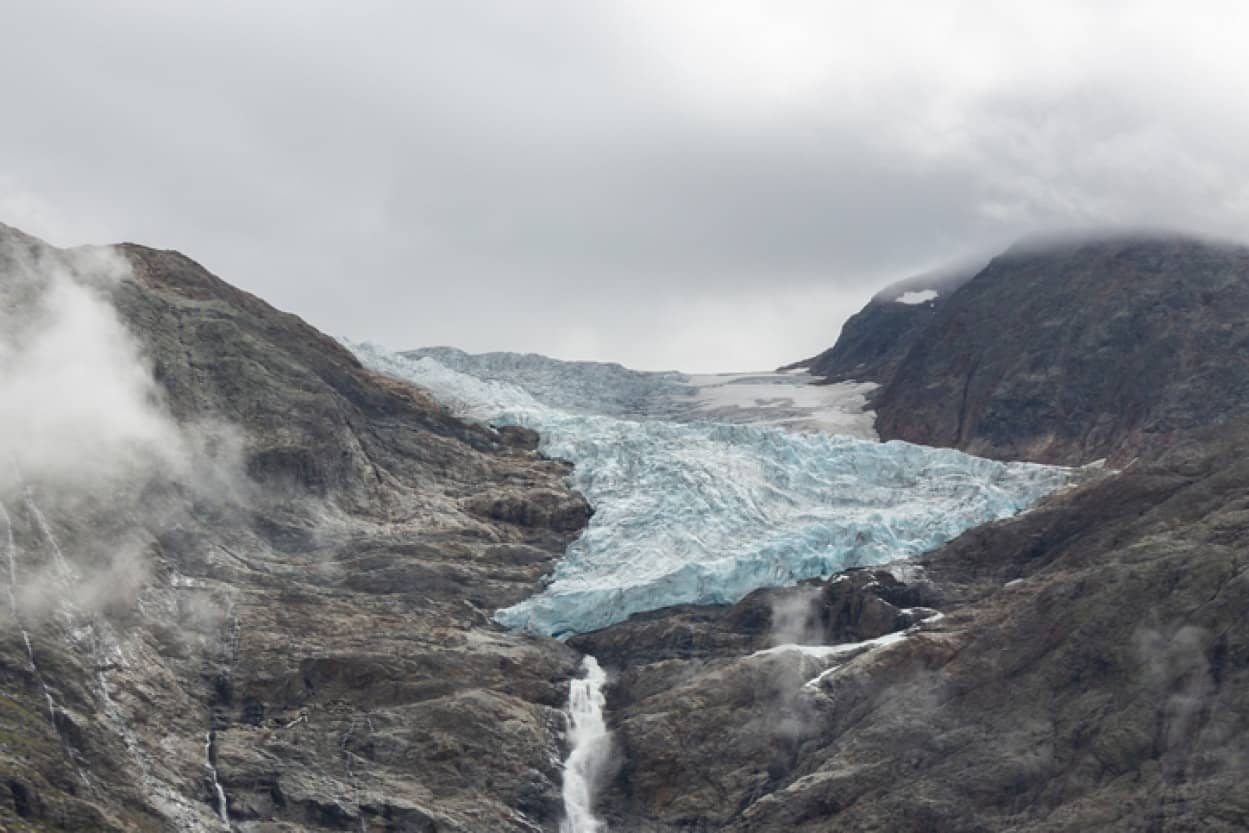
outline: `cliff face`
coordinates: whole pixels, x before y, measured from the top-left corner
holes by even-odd
[[[893,284],[875,295],[863,309],[846,321],[835,346],[814,357],[790,366],[803,368],[830,381],[869,381],[885,384],[890,381],[912,344],[929,325],[952,292],[972,278],[976,270],[958,269],[922,275]]]
[[[126,475],[99,487],[27,466],[18,476],[0,478],[13,591],[0,634],[0,827],[9,830],[222,830],[230,823],[245,830],[553,830],[558,819],[564,699],[579,657],[556,642],[511,635],[488,622],[489,612],[529,596],[588,516],[588,507],[564,485],[567,468],[534,453],[532,437],[464,424],[415,389],[370,373],[341,347],[303,322],[223,283],[180,254],[123,245],[118,277],[97,281],[77,252],[59,252],[0,228],[8,238],[5,305],[38,304],[53,271],[88,285],[114,309],[158,382],[147,403],[168,426],[153,449],[125,446]],[[164,461],[162,447],[187,445],[187,465]],[[133,463],[149,451],[160,464]]]
[[[926,313],[890,310],[902,323],[871,328],[888,342],[877,350],[889,360],[869,367],[866,379],[884,384],[872,402],[878,413],[877,428],[883,438],[957,447],[984,456],[1071,464],[1109,457],[1122,462],[1144,450],[1168,446],[1182,433],[1242,412],[1249,403],[1249,320],[1243,313],[1249,300],[1249,249],[1176,237],[1121,237],[1021,245],[1003,254]],[[858,324],[848,326],[833,353],[849,354],[861,340]],[[839,379],[847,371],[844,363],[821,366]],[[876,300],[859,316],[880,318]]]

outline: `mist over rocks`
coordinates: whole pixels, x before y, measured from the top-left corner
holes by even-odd
[[[39,481],[53,481],[59,488],[101,486],[110,478],[135,478],[154,468],[186,471],[186,440],[160,403],[160,394],[135,337],[128,331],[110,301],[110,294],[131,274],[130,265],[116,250],[102,246],[58,251],[0,225],[0,267],[6,280],[0,285],[0,461],[0,484],[12,489],[19,475]]]
[[[951,379],[942,355],[977,355],[997,385],[968,386],[963,432],[947,442],[1006,457],[1135,453],[1131,466],[1084,469],[1075,488],[1046,497],[1023,514],[973,527],[927,555],[749,593],[733,604],[665,606],[562,642],[501,628],[493,613],[536,597],[593,514],[568,463],[543,456],[548,438],[525,425],[489,426],[489,406],[475,413],[364,366],[340,342],[220,280],[183,254],[134,245],[61,251],[5,227],[0,234],[0,391],[29,391],[24,410],[4,397],[0,468],[0,795],[0,829],[52,832],[557,831],[564,817],[570,695],[590,653],[603,670],[592,677],[593,737],[611,736],[582,807],[607,830],[634,833],[826,831],[1234,831],[1249,825],[1242,785],[1249,770],[1249,648],[1241,625],[1248,602],[1249,436],[1238,409],[1240,250],[1184,240],[1084,241],[1059,258],[1049,246],[1003,255],[961,287],[895,286],[880,301],[923,314],[875,401],[882,419],[909,395],[913,430],[945,430]],[[1130,309],[1088,368],[1071,354],[1032,353],[1051,338],[1045,315],[1075,315],[1074,291],[1093,309]],[[1154,388],[1107,433],[1099,417],[1139,387],[1122,369],[1155,354],[1154,338],[1183,357],[1184,375],[1165,362]],[[1043,403],[1010,399],[1019,384],[1050,392],[1061,382],[1088,386],[1060,432]],[[550,395],[593,399],[625,377],[644,387],[656,380],[608,364],[602,384],[561,392],[549,364],[529,356],[525,371],[548,382]],[[965,329],[1006,299],[1022,304],[1015,339]],[[38,429],[62,439],[64,456],[36,454]],[[508,357],[463,357],[506,376]],[[1204,402],[1183,398],[1221,380],[1227,388]],[[918,367],[937,372],[931,394],[919,395]],[[115,409],[96,418],[76,393]],[[931,341],[949,353],[914,352]]]
[[[553,829],[559,817],[564,698],[579,657],[557,643],[510,634],[489,622],[488,612],[529,596],[575,533],[586,503],[564,485],[568,469],[491,430],[461,422],[418,390],[367,371],[331,338],[221,281],[181,254],[127,244],[106,251],[118,274],[65,291],[76,304],[33,317],[45,289],[61,280],[43,264],[79,263],[79,257],[5,230],[20,255],[4,262],[5,313],[51,323],[10,338],[9,359],[41,350],[98,369],[96,404],[118,402],[132,409],[69,425],[87,441],[115,435],[121,461],[104,465],[106,489],[28,464],[0,495],[0,578],[12,592],[0,614],[0,827],[13,830],[357,830],[368,825],[462,831]],[[26,402],[34,411],[91,390],[55,386],[58,399]],[[123,555],[133,569],[123,581],[100,566]],[[482,499],[515,507],[505,518],[475,508]],[[15,360],[0,376],[32,386]],[[95,602],[85,588],[109,588]],[[59,327],[62,318],[95,326]],[[4,438],[20,453],[21,434]]]
[[[222,507],[245,493],[235,427],[205,414],[180,422],[171,415],[145,348],[120,315],[113,301],[133,275],[130,262],[114,247],[55,248],[0,225],[0,457],[0,495],[11,529],[23,520],[34,527],[45,556],[39,564],[25,564],[21,583],[12,588],[26,624],[38,623],[58,609],[89,613],[132,600],[152,565],[143,555],[144,537],[123,525],[99,521],[104,516],[143,517],[156,526],[168,522],[163,504],[148,493],[173,482],[195,500]],[[75,545],[82,557],[66,561],[48,518],[91,517],[91,531]]]

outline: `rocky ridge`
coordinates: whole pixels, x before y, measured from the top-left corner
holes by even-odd
[[[417,389],[368,373],[345,349],[299,320],[229,286],[181,254],[129,245],[118,248],[128,274],[100,288],[140,347],[159,385],[161,407],[188,436],[216,435],[218,463],[230,471],[230,490],[203,490],[187,474],[156,470],[101,491],[64,496],[65,490],[31,472],[0,496],[11,520],[17,599],[0,636],[0,828],[13,831],[97,831],[554,830],[558,820],[564,699],[579,656],[555,642],[509,634],[489,621],[489,611],[529,596],[589,515],[586,503],[565,486],[566,465],[539,457],[527,431],[500,432],[460,422]],[[92,558],[106,558],[124,540],[136,555],[137,577],[124,598],[102,583],[99,602],[38,613],[26,598],[58,548],[68,563],[65,593],[76,594],[92,577]],[[76,257],[2,228],[9,257],[4,285],[38,288],[49,263],[73,272]],[[17,292],[5,304],[29,301]]]
[[[1249,596],[1249,466],[1237,382],[1239,251],[1170,240],[1080,244],[1066,255],[1016,251],[930,307],[878,399],[882,416],[909,401],[916,417],[903,428],[1000,455],[1087,460],[1104,450],[1140,459],[1054,497],[1022,516],[974,529],[920,560],[752,594],[736,605],[667,608],[561,643],[502,631],[488,614],[533,593],[590,512],[566,486],[567,466],[539,456],[533,432],[465,424],[413,387],[370,373],[329,337],[222,282],[178,253],[124,245],[124,276],[93,283],[136,341],[158,385],[156,399],[193,451],[189,468],[148,467],[107,489],[71,488],[39,470],[0,476],[0,550],[11,556],[11,604],[0,609],[0,828],[17,831],[557,831],[565,697],[583,651],[610,670],[606,712],[617,759],[596,804],[611,830],[633,833],[708,831],[1215,831],[1244,829],[1249,650],[1241,625]],[[40,297],[44,266],[72,272],[91,262],[0,227],[0,312]],[[1150,356],[1155,335],[1180,352],[1185,376],[1170,368],[1120,427],[1099,435],[1095,414],[1133,400],[1119,369]],[[1091,371],[1070,352],[1033,354],[1052,337],[1049,311],[1074,317],[1067,338],[1113,335]],[[1059,383],[1084,385],[1089,408],[1070,410],[1071,430],[1053,431],[1050,410],[1010,393],[1027,385],[1060,402]],[[1061,293],[1079,291],[1087,307],[1149,309],[1137,341],[1118,342],[1123,326],[1085,319]],[[1016,339],[967,331],[1005,303],[1022,304]],[[961,379],[969,392],[960,431],[947,432],[948,386]],[[1214,399],[1194,403],[1181,394],[1227,380]],[[1201,280],[1176,277],[1175,264],[1204,263]],[[1018,433],[993,433],[1012,411],[1021,414]],[[987,383],[958,362],[978,355]],[[108,572],[121,551],[132,573]],[[1192,305],[1207,290],[1216,313]],[[1020,368],[1053,362],[1035,378]],[[918,345],[949,347],[945,359]]]
[[[1242,311],[1249,305],[1249,248],[1171,234],[1114,234],[1023,242],[997,257],[970,279],[923,309],[875,300],[847,324],[837,345],[811,365],[833,380],[850,377],[882,383],[872,401],[881,438],[960,448],[981,456],[1075,465],[1104,457],[1120,464],[1143,452],[1165,448],[1190,431],[1243,414],[1249,405],[1249,324]]]
[[[813,357],[786,366],[781,370],[804,369],[831,382],[864,381],[888,384],[915,340],[928,326],[951,294],[975,275],[977,271],[967,267],[922,274],[893,284],[874,295],[865,307],[846,321],[834,346]]]

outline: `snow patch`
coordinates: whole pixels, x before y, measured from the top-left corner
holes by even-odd
[[[842,660],[825,669],[820,674],[804,683],[804,688],[817,689],[851,660],[859,656],[898,644],[929,626],[936,624],[945,618],[944,614],[927,608],[906,608],[902,612],[915,615],[926,614],[925,617],[906,629],[859,642],[830,645],[813,645],[785,644],[754,652],[749,658],[795,653],[820,660]]]
[[[876,440],[875,415],[867,409],[867,395],[879,385],[874,383],[846,382],[834,384],[817,384],[818,378],[801,372],[746,374],[692,375],[686,378],[695,391],[693,397],[698,408],[686,418],[776,426],[799,430],[816,431]]]
[[[928,289],[918,291],[914,290],[906,292],[896,298],[894,302],[909,305],[917,305],[929,302],[939,297],[939,293],[936,290]]]

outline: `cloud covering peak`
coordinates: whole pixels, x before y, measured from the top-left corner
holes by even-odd
[[[17,84],[9,107],[26,115],[0,135],[0,217],[61,243],[128,238],[188,251],[224,275],[331,332],[401,348],[440,343],[693,370],[770,367],[831,345],[840,322],[885,283],[963,258],[990,255],[1022,235],[1055,227],[1165,225],[1239,238],[1249,216],[1243,149],[1249,139],[1249,62],[1238,40],[1249,12],[1232,3],[1107,2],[763,3],[752,0],[676,3],[541,2],[300,4],[275,0],[238,8],[138,1],[115,5],[19,2],[6,15],[14,36],[0,63]]]

